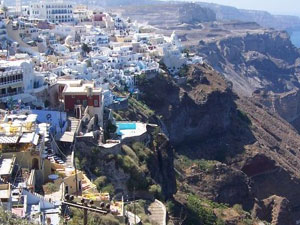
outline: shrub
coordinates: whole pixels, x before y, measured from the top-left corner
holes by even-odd
[[[12,215],[13,214],[9,211],[5,211],[1,206],[0,208],[0,224],[14,225],[18,224],[19,225],[35,225],[37,224],[28,221],[24,219],[16,218],[16,216]]]
[[[175,212],[175,206],[174,202],[169,200],[168,202],[167,200],[166,208],[167,206],[167,211],[172,214],[176,213]]]
[[[126,173],[128,173],[132,174],[138,172],[139,169],[137,163],[127,155],[125,156],[123,156],[121,160],[121,165],[120,165]]]
[[[55,183],[48,182],[50,183],[46,183],[44,186],[44,189],[47,194],[49,194],[59,191],[59,186],[54,184]]]
[[[151,159],[151,158],[153,155],[152,151],[149,148],[145,147],[145,145],[143,143],[139,142],[135,142],[132,146],[132,148],[136,154],[140,161],[141,162],[145,162],[149,163]]]
[[[100,191],[102,192],[106,192],[110,194],[110,195],[114,195],[115,189],[114,191],[114,187],[111,183],[109,184],[105,185],[107,186],[102,187]]]
[[[107,183],[107,177],[105,176],[101,176],[97,178],[94,182],[94,183],[97,187],[98,190],[101,190]]]
[[[158,184],[154,184],[150,186],[148,190],[149,192],[155,196],[155,198],[160,199],[162,198],[162,193],[161,186]]]
[[[104,215],[103,215],[96,213],[89,212],[88,215],[88,225],[100,225],[98,224],[105,225],[118,225],[123,224],[125,223],[120,223],[118,219],[113,216],[112,214]],[[82,224],[83,222],[83,211],[79,209],[71,208],[71,211],[73,215],[71,220],[68,223],[68,225],[75,225]]]
[[[217,224],[217,218],[212,209],[209,208],[205,206],[204,205],[201,199],[194,195],[189,195],[187,201],[187,207],[190,215],[188,219],[188,224],[198,224],[213,225]]]
[[[244,211],[241,205],[239,204],[235,204],[233,207],[233,209],[239,213],[240,214],[242,214]]]
[[[122,145],[122,149],[125,153],[126,154],[132,158],[135,162],[139,161],[138,157],[137,156],[133,150],[128,146],[126,145]]]

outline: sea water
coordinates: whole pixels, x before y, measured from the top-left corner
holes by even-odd
[[[293,31],[291,34],[291,40],[294,45],[299,48],[300,48],[300,31]]]

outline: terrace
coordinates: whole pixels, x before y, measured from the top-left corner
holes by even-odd
[[[4,153],[7,152],[39,152],[42,150],[44,141],[44,136],[42,136],[37,133],[38,127],[36,123],[37,115],[34,114],[24,115],[11,114],[4,117],[4,118],[0,123],[0,151]]]
[[[42,148],[41,144],[43,140],[42,139],[38,134],[34,133],[26,133],[21,136],[14,136],[8,137],[10,136],[0,136],[0,150],[2,153],[15,152],[32,152],[32,153],[36,152],[40,152]]]

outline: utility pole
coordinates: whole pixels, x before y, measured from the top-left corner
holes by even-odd
[[[135,186],[134,189],[133,196],[134,194],[133,198],[134,196],[134,203],[133,201],[134,205],[134,225],[136,225],[136,214],[135,201]]]
[[[92,201],[90,201],[90,205],[88,207],[88,204],[85,199],[83,199],[81,200],[81,204],[79,203],[73,202],[74,198],[74,196],[66,195],[65,197],[66,201],[62,201],[62,205],[63,205],[76,208],[83,210],[83,225],[88,225],[88,211],[89,211],[103,215],[105,215],[109,213],[110,211],[110,204],[106,204],[103,202],[100,203],[100,207],[91,206],[95,203]]]

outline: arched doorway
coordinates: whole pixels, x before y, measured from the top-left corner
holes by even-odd
[[[39,160],[37,158],[33,158],[32,161],[32,169],[39,170]]]

